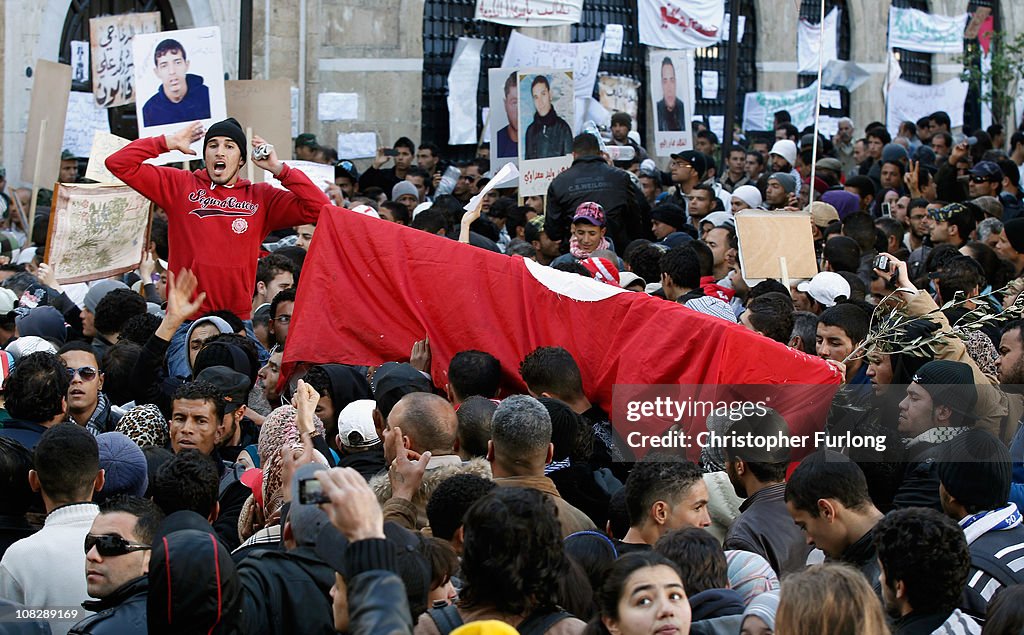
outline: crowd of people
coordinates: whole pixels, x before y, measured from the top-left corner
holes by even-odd
[[[819,635],[823,634],[1018,633],[1024,628],[1024,528],[1019,507],[1024,503],[1024,300],[1024,223],[1020,185],[1024,133],[1006,138],[998,127],[954,135],[945,112],[902,125],[896,138],[876,122],[859,135],[846,119],[832,139],[797,130],[782,111],[774,131],[722,149],[714,132],[694,124],[694,149],[674,154],[665,173],[640,145],[628,114],[615,113],[606,140],[586,132],[572,139],[573,165],[550,183],[546,196],[521,198],[505,184],[476,199],[493,174],[486,147],[472,161],[452,164],[435,144],[400,138],[362,171],[307,133],[295,138],[294,159],[335,164],[335,182],[322,189],[271,149],[251,156],[243,126],[233,119],[132,142],[106,160],[110,172],[155,203],[150,242],[137,271],[92,283],[61,284],[44,255],[46,232],[21,220],[9,198],[0,267],[0,487],[0,632],[109,633],[459,633]],[[609,416],[566,347],[538,346],[510,370],[486,350],[462,350],[450,358],[444,378],[431,375],[430,341],[414,342],[407,358],[366,366],[301,363],[287,376],[283,360],[307,251],[346,248],[316,242],[320,216],[353,212],[440,236],[621,288],[644,302],[683,304],[665,319],[691,319],[695,330],[718,319],[755,332],[774,353],[826,359],[844,378],[818,427],[828,435],[881,438],[872,448],[814,449],[796,457],[788,448],[724,443],[691,456],[663,451],[637,455],[621,441],[628,425]],[[805,212],[821,272],[790,287],[777,280],[744,281],[734,215],[750,209]],[[715,414],[694,424],[725,439],[785,437],[793,432],[783,413],[769,409],[741,416]],[[204,141],[195,170],[153,166],[145,160]],[[240,178],[247,161],[277,177],[284,189]],[[504,394],[502,374],[519,374],[527,393]],[[634,146],[633,160],[614,160],[609,146]],[[77,180],[72,156],[60,179]]]

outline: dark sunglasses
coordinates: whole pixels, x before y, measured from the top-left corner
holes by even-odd
[[[69,379],[73,379],[76,374],[81,377],[83,381],[90,381],[94,379],[98,376],[99,372],[97,368],[89,366],[85,366],[77,368],[67,368],[66,371]]]
[[[981,176],[972,176],[970,180],[975,183],[996,182],[994,180],[987,177]]]
[[[152,546],[130,543],[120,536],[114,535],[97,535],[87,534],[84,541],[84,547],[86,555],[95,546],[99,555],[103,557],[110,557],[124,555],[131,552],[146,550],[150,550]]]

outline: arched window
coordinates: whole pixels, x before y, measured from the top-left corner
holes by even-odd
[[[475,20],[475,0],[426,0],[424,7],[423,30],[424,57],[421,120],[421,142],[434,142],[441,148],[446,159],[456,161],[473,159],[476,154],[476,146],[448,146],[449,132],[449,116],[447,104],[447,80],[456,46],[459,37],[473,37],[485,40],[481,53],[481,68],[477,98],[477,126],[478,134],[482,131],[481,120],[482,109],[488,105],[488,69],[500,67],[506,43],[513,28],[491,22]],[[392,140],[381,140],[387,145]]]
[[[835,7],[839,10],[837,54],[839,60],[849,60],[851,53],[851,34],[850,19],[845,0],[826,0],[825,12],[827,16]],[[816,25],[820,23],[821,13],[821,5],[819,0],[802,0],[800,11],[800,18]],[[822,115],[834,117],[849,116],[850,112],[850,97],[847,88],[824,86],[822,87],[838,89],[841,97],[841,108],[822,108]],[[798,75],[798,87],[803,88],[811,85],[817,78],[817,73],[802,73]],[[827,65],[828,59],[822,60]]]
[[[697,49],[695,53],[695,97],[695,114],[704,117],[706,123],[710,123],[709,116],[725,116],[726,88],[728,73],[728,42],[724,41],[715,46]],[[738,43],[737,85],[735,111],[738,122],[742,117],[745,93],[757,91],[756,58],[758,27],[753,0],[725,0],[726,21],[733,6],[740,5],[738,17],[743,20],[742,38]],[[713,97],[703,95],[701,89],[701,75],[703,71],[717,72],[719,77],[717,94]],[[717,135],[720,132],[713,128]]]
[[[932,84],[932,54],[928,53],[914,52],[896,48],[894,53],[899,62],[902,73],[901,79],[917,84],[928,85]],[[892,6],[899,8],[908,8],[917,9],[925,12],[929,12],[928,0],[892,0]]]
[[[90,41],[89,19],[102,16],[141,12],[160,12],[162,30],[176,30],[177,26],[169,0],[75,0],[70,3],[66,17],[61,39],[61,46],[58,59],[62,63],[71,64],[71,41]],[[138,135],[135,103],[124,106],[108,109],[111,132],[126,139],[136,139]],[[73,82],[72,91],[92,92],[91,79],[83,82]]]

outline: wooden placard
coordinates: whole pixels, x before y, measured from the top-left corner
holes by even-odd
[[[252,128],[254,135],[258,135],[274,146],[280,160],[287,160],[292,158],[290,93],[291,89],[291,80],[237,80],[225,82],[225,96],[228,116],[233,117],[245,128]],[[265,180],[263,170],[254,170],[254,182],[261,182]],[[246,148],[246,157],[250,153]]]
[[[44,261],[50,264],[59,283],[63,284],[103,279],[137,269],[148,243],[153,203],[127,185],[99,184],[57,184],[55,188]]]
[[[34,71],[28,125],[26,133],[21,175],[21,181],[37,185],[56,182],[59,178],[60,158],[62,149],[64,125],[66,119],[71,85],[71,66],[43,60],[38,60]],[[37,152],[40,158],[39,173],[35,175]]]
[[[779,258],[785,258],[785,267],[791,280],[810,279],[818,272],[810,214],[801,212],[745,210],[735,215],[739,249],[739,256],[743,276],[746,280],[783,279],[783,272]]]

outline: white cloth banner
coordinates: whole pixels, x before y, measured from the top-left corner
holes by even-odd
[[[511,26],[548,26],[577,23],[581,20],[583,0],[477,0],[476,5],[475,19],[488,21]]]
[[[822,75],[822,82],[823,86],[841,86],[852,92],[861,85],[870,77],[871,73],[856,63],[851,61],[845,61],[832,59],[826,63]]]
[[[484,39],[459,37],[448,77],[448,93],[447,102],[449,114],[449,145],[465,145],[477,143],[477,95],[481,61],[481,52]]]
[[[898,48],[910,51],[929,53],[963,54],[964,33],[969,15],[966,13],[952,17],[927,13],[916,9],[905,9],[890,7],[889,13],[888,44],[889,49]]]
[[[819,24],[800,19],[798,23],[798,41],[797,45],[798,73],[817,73],[819,57],[820,39],[821,33]],[[836,6],[825,16],[824,25],[824,48],[822,62],[826,63],[830,60],[838,59],[838,32],[839,10]]]
[[[573,70],[574,96],[578,99],[591,99],[596,81],[603,44],[601,40],[579,43],[563,43],[538,40],[513,31],[510,36],[500,68],[521,68],[534,67],[565,68]]]
[[[805,88],[788,91],[776,92],[758,92],[746,93],[744,102],[743,129],[747,131],[768,131],[774,129],[774,113],[781,110],[788,110],[791,116],[792,123],[798,130],[814,125],[815,115],[816,83]]]
[[[915,122],[922,117],[937,111],[944,111],[949,115],[952,128],[963,126],[964,106],[969,85],[956,77],[940,84],[930,85],[914,84],[901,79],[894,82],[889,91],[887,102],[887,128],[895,136],[902,121]]]
[[[724,0],[637,0],[639,15],[639,39],[641,43],[658,48],[690,50],[714,45],[721,39],[724,19]]]

